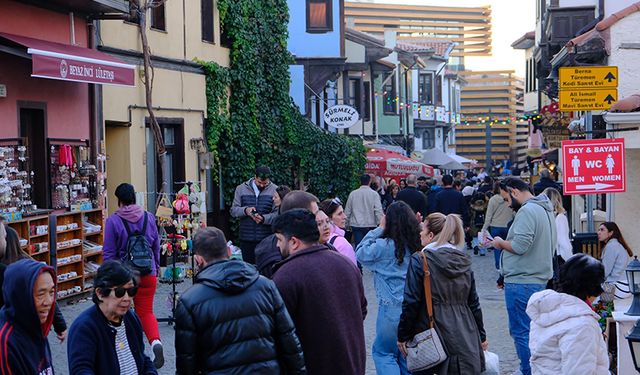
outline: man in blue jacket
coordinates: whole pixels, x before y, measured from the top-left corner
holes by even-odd
[[[439,212],[445,215],[452,214],[460,215],[466,229],[469,225],[469,210],[470,208],[467,204],[462,194],[453,187],[453,177],[450,175],[446,175],[442,177],[443,189],[436,194],[433,208],[434,212]]]
[[[55,302],[55,274],[53,268],[29,259],[24,259],[12,264],[6,269],[3,290],[5,305],[0,311],[0,374],[25,374],[48,375],[54,374],[51,353],[47,337],[53,322]]]

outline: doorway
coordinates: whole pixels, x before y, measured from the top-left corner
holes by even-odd
[[[184,124],[184,120],[180,118],[158,118],[158,122],[160,126],[165,144],[167,169],[168,175],[166,176],[168,184],[166,187],[165,193],[169,194],[172,198],[177,191],[183,187],[184,183],[176,183],[185,181],[185,167]],[[156,193],[162,184],[160,166],[156,158],[154,138],[152,131],[147,121],[147,134],[146,138],[147,160],[147,179],[148,201],[148,209],[153,209],[157,200]]]
[[[19,134],[24,140],[27,149],[28,159],[27,164],[30,172],[33,172],[32,187],[32,202],[40,208],[46,208],[51,207],[49,183],[49,168],[47,144],[46,107],[46,103],[18,103],[19,111]]]

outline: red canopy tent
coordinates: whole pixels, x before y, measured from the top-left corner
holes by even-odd
[[[430,166],[404,156],[395,152],[383,149],[370,149],[367,153],[367,162],[365,168],[366,172],[374,175],[383,177],[400,178],[406,177],[410,174],[414,174],[418,176],[423,176],[434,177],[434,169]]]

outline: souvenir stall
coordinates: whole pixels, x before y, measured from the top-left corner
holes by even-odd
[[[17,231],[22,249],[36,260],[54,266],[56,270],[59,300],[91,291],[93,284],[92,280],[102,260],[105,184],[105,155],[99,154],[96,158],[96,164],[92,163],[90,150],[86,141],[47,138],[47,166],[38,165],[38,172],[30,161],[27,139],[0,139],[0,214],[5,217],[8,225]],[[33,195],[48,191],[50,203],[47,207],[38,207],[32,199]],[[48,184],[45,189],[35,185],[37,173],[48,172]]]
[[[176,303],[179,297],[176,286],[187,278],[194,278],[196,273],[194,260],[192,236],[199,228],[204,226],[204,218],[200,213],[206,214],[204,193],[200,189],[200,182],[177,182],[185,186],[172,197],[167,194],[162,195],[156,210],[156,215],[161,237],[161,271],[159,277],[160,282],[172,284],[172,292],[168,297],[167,303],[171,308],[171,314],[167,317],[158,318],[158,322],[167,322],[173,325]]]

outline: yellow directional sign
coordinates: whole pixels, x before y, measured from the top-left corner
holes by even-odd
[[[617,89],[587,89],[583,90],[563,90],[559,91],[559,111],[579,111],[602,110],[608,110],[618,99]]]
[[[581,89],[616,88],[618,85],[618,66],[591,66],[585,67],[581,66],[579,67],[563,67],[559,68],[559,89]]]

